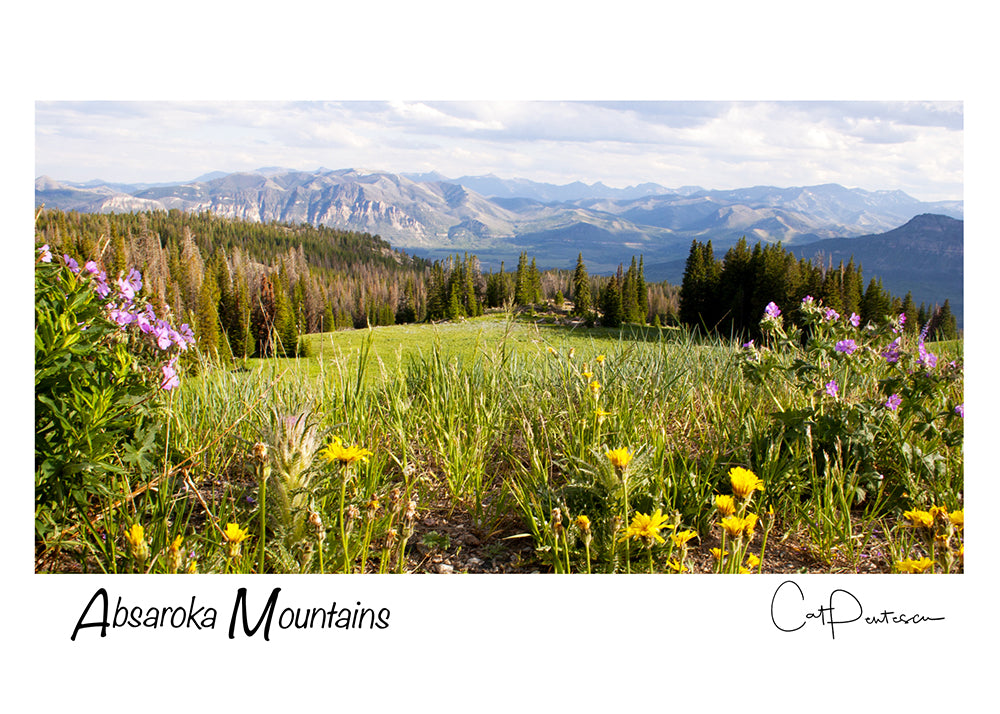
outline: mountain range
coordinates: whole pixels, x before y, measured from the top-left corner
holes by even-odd
[[[745,235],[750,243],[779,241],[794,252],[820,250],[827,256],[853,254],[865,267],[865,279],[879,274],[894,293],[895,272],[909,280],[899,258],[925,260],[913,298],[929,284],[942,285],[936,296],[961,284],[961,238],[958,243],[958,262],[947,265],[958,272],[950,281],[934,274],[936,250],[955,251],[954,244],[929,250],[934,241],[921,225],[920,249],[898,252],[900,234],[876,242],[873,237],[904,229],[913,217],[931,214],[962,224],[963,201],[922,202],[900,191],[869,191],[832,184],[786,188],[759,186],[729,190],[711,190],[693,186],[671,189],[651,182],[625,188],[578,182],[560,185],[492,176],[464,176],[454,180],[437,173],[403,174],[357,169],[301,171],[272,167],[245,173],[212,172],[189,182],[148,184],[72,183],[41,176],[35,181],[36,205],[83,212],[118,212],[178,209],[189,212],[207,211],[244,221],[307,223],[376,234],[403,251],[433,259],[463,251],[474,252],[486,267],[498,267],[502,259],[512,264],[522,250],[535,257],[540,268],[571,268],[581,250],[591,273],[609,272],[636,253],[644,256],[647,279],[678,281],[692,240],[710,241],[721,252]],[[947,294],[957,315],[955,294]]]

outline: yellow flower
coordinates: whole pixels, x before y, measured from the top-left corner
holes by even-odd
[[[227,542],[231,543],[238,544],[247,538],[249,534],[248,531],[244,530],[236,523],[228,523],[223,535]]]
[[[727,534],[734,538],[740,536],[743,532],[745,525],[744,519],[738,516],[732,515],[726,517],[721,520],[720,524]]]
[[[730,553],[727,551],[723,552],[720,548],[711,548],[710,552],[714,559],[717,561],[726,556]]]
[[[953,512],[949,514],[949,518],[951,523],[956,529],[960,529],[964,528],[964,510],[959,510]]]
[[[183,541],[183,536],[178,535],[169,547],[169,551],[172,553],[175,553],[179,551]]]
[[[745,500],[749,499],[755,490],[764,490],[763,482],[751,471],[740,467],[735,467],[730,470],[729,475],[733,491],[735,495]]]
[[[230,558],[237,558],[240,554],[241,548],[241,544],[249,535],[248,531],[244,530],[236,523],[229,522],[223,532],[223,536],[228,545],[228,553]]]
[[[733,497],[729,495],[717,495],[715,499],[715,506],[720,516],[724,517],[733,515],[735,512],[735,505]]]
[[[596,397],[598,396],[602,388],[601,384],[596,380],[589,383],[589,388],[592,394]]]
[[[758,516],[749,512],[743,519],[744,523],[744,532],[748,538],[753,538],[754,530],[758,520]]]
[[[760,565],[761,561],[759,557],[752,553],[747,554],[747,562],[746,560],[747,567],[752,569],[756,568]]]
[[[682,532],[673,534],[670,537],[675,547],[682,547],[686,545],[688,541],[698,536],[694,531],[687,530]]]
[[[578,515],[575,520],[575,522],[580,531],[586,533],[590,531],[590,522],[589,518],[585,515]]]
[[[906,573],[923,573],[933,567],[934,563],[929,557],[924,557],[918,560],[908,559],[901,560],[896,565],[898,571]]]
[[[596,362],[602,365],[605,359],[605,355],[603,354],[599,354],[595,359]]]
[[[631,537],[643,540],[650,547],[654,541],[661,543],[665,543],[664,539],[658,532],[664,528],[673,528],[673,526],[666,523],[666,519],[662,514],[661,509],[657,509],[655,513],[651,515],[639,513],[636,514],[626,532],[625,538]]]
[[[593,377],[593,372],[587,371],[582,371],[581,374],[585,381],[591,381]]]
[[[125,536],[127,542],[134,551],[144,544],[144,528],[139,524],[134,524],[130,530],[126,531]]]
[[[345,448],[340,438],[334,436],[334,440],[326,447],[320,451],[320,455],[330,463],[339,462],[343,465],[349,465],[359,461],[367,461],[368,457],[374,453],[355,444]]]
[[[913,510],[910,511],[904,512],[903,516],[910,521],[910,524],[915,527],[922,527],[930,530],[933,526],[933,516],[929,511]]]
[[[672,570],[679,573],[688,571],[688,568],[681,563],[676,562],[676,561],[672,559],[667,561],[667,566]]]
[[[606,455],[614,467],[624,470],[633,458],[633,454],[628,451],[627,447],[621,447],[617,449],[607,451]]]

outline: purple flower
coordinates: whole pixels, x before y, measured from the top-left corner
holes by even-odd
[[[839,388],[836,381],[832,380],[825,385],[825,390],[828,395],[832,397],[837,397]]]
[[[891,410],[895,411],[898,408],[902,401],[902,398],[897,394],[893,394],[885,401],[884,406]]]
[[[849,319],[850,324],[857,329],[860,325],[861,317],[857,314],[852,312],[852,313]]]
[[[95,278],[94,289],[102,299],[106,299],[110,292],[110,288],[107,282],[105,271],[100,271]]]
[[[802,300],[802,305],[810,305],[814,302],[814,298],[810,295],[806,295]]]
[[[964,403],[957,405],[954,409],[955,412],[959,417],[964,418]]]
[[[894,363],[898,362],[900,354],[899,349],[899,337],[889,344],[889,347],[882,355],[888,363]]]
[[[41,262],[50,263],[52,259],[52,255],[48,244],[43,244],[39,249]]]
[[[195,337],[193,331],[187,323],[183,323],[179,329],[179,334],[183,341],[178,343],[182,350],[186,349],[188,345],[193,345],[195,342]]]
[[[839,319],[840,315],[832,308],[827,308],[824,314],[824,319],[827,321],[834,321]]]
[[[836,343],[835,348],[837,352],[845,353],[849,355],[853,353],[857,348],[856,342],[852,339],[845,339]]]
[[[161,383],[161,389],[168,391],[180,385],[179,377],[175,369],[176,357],[162,366],[163,379]]]
[[[926,369],[933,369],[937,363],[937,356],[934,354],[927,351],[922,341],[918,343],[919,361]]]
[[[99,268],[96,262],[92,260],[85,262],[84,268],[89,274],[95,275],[99,272]]]
[[[751,339],[751,340],[747,342],[742,344],[742,348],[753,349],[754,347],[754,339]]]
[[[771,318],[776,319],[781,315],[781,311],[777,305],[773,302],[769,302],[765,308],[765,316]]]
[[[172,329],[169,324],[162,320],[158,320],[152,331],[156,338],[158,347],[162,350],[167,350],[173,344],[172,335]]]
[[[63,257],[65,264],[69,267],[71,271],[75,274],[79,273],[79,266],[76,260],[70,257],[66,254],[64,254]]]
[[[145,308],[142,312],[136,314],[136,321],[141,332],[148,334],[154,330],[154,324],[156,320],[155,314],[151,305],[147,304]]]
[[[110,314],[111,319],[124,330],[125,328],[135,320],[135,315],[124,308],[112,307]]]

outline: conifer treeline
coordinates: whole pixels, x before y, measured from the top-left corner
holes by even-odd
[[[308,225],[264,224],[232,220],[208,213],[192,214],[176,210],[119,214],[96,214],[42,210],[36,222],[37,237],[55,252],[84,260],[97,259],[112,279],[133,267],[139,269],[158,314],[169,314],[193,327],[202,349],[227,358],[294,354],[301,334],[359,327],[476,316],[487,309],[563,302],[583,296],[573,309],[576,315],[607,324],[650,321],[677,322],[678,290],[665,283],[647,285],[642,276],[642,261],[610,277],[588,275],[581,254],[576,271],[538,271],[535,259],[522,252],[516,270],[483,271],[477,256],[467,254],[433,262],[398,253],[377,236]],[[594,305],[590,295],[601,296]]]
[[[887,292],[880,279],[873,278],[864,286],[862,268],[851,259],[846,266],[841,262],[835,267],[797,258],[778,244],[762,245],[758,242],[751,251],[745,237],[726,252],[722,261],[715,258],[711,242],[692,241],[681,287],[680,321],[684,324],[703,331],[738,337],[759,337],[759,322],[768,303],[774,301],[785,315],[795,319],[798,306],[805,296],[811,295],[842,315],[859,314],[862,323],[875,322],[890,314],[906,313],[906,329],[916,331],[927,325],[928,339],[954,339],[958,333],[955,319],[948,300],[941,306],[915,305],[911,292],[901,299]]]

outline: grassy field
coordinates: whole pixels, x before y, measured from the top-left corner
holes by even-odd
[[[457,323],[397,326],[305,336],[303,358],[251,361],[240,367],[204,364],[170,398],[162,479],[140,496],[133,511],[106,502],[100,527],[81,547],[80,568],[115,571],[136,569],[121,535],[139,523],[151,554],[137,565],[146,571],[257,572],[960,572],[962,541],[961,342],[932,346],[937,366],[908,374],[902,367],[922,364],[916,344],[904,343],[906,359],[892,363],[881,355],[892,334],[862,335],[872,346],[848,352],[832,345],[841,334],[819,324],[807,349],[796,336],[774,331],[765,350],[718,339],[700,340],[679,329],[574,327],[497,315]]]

